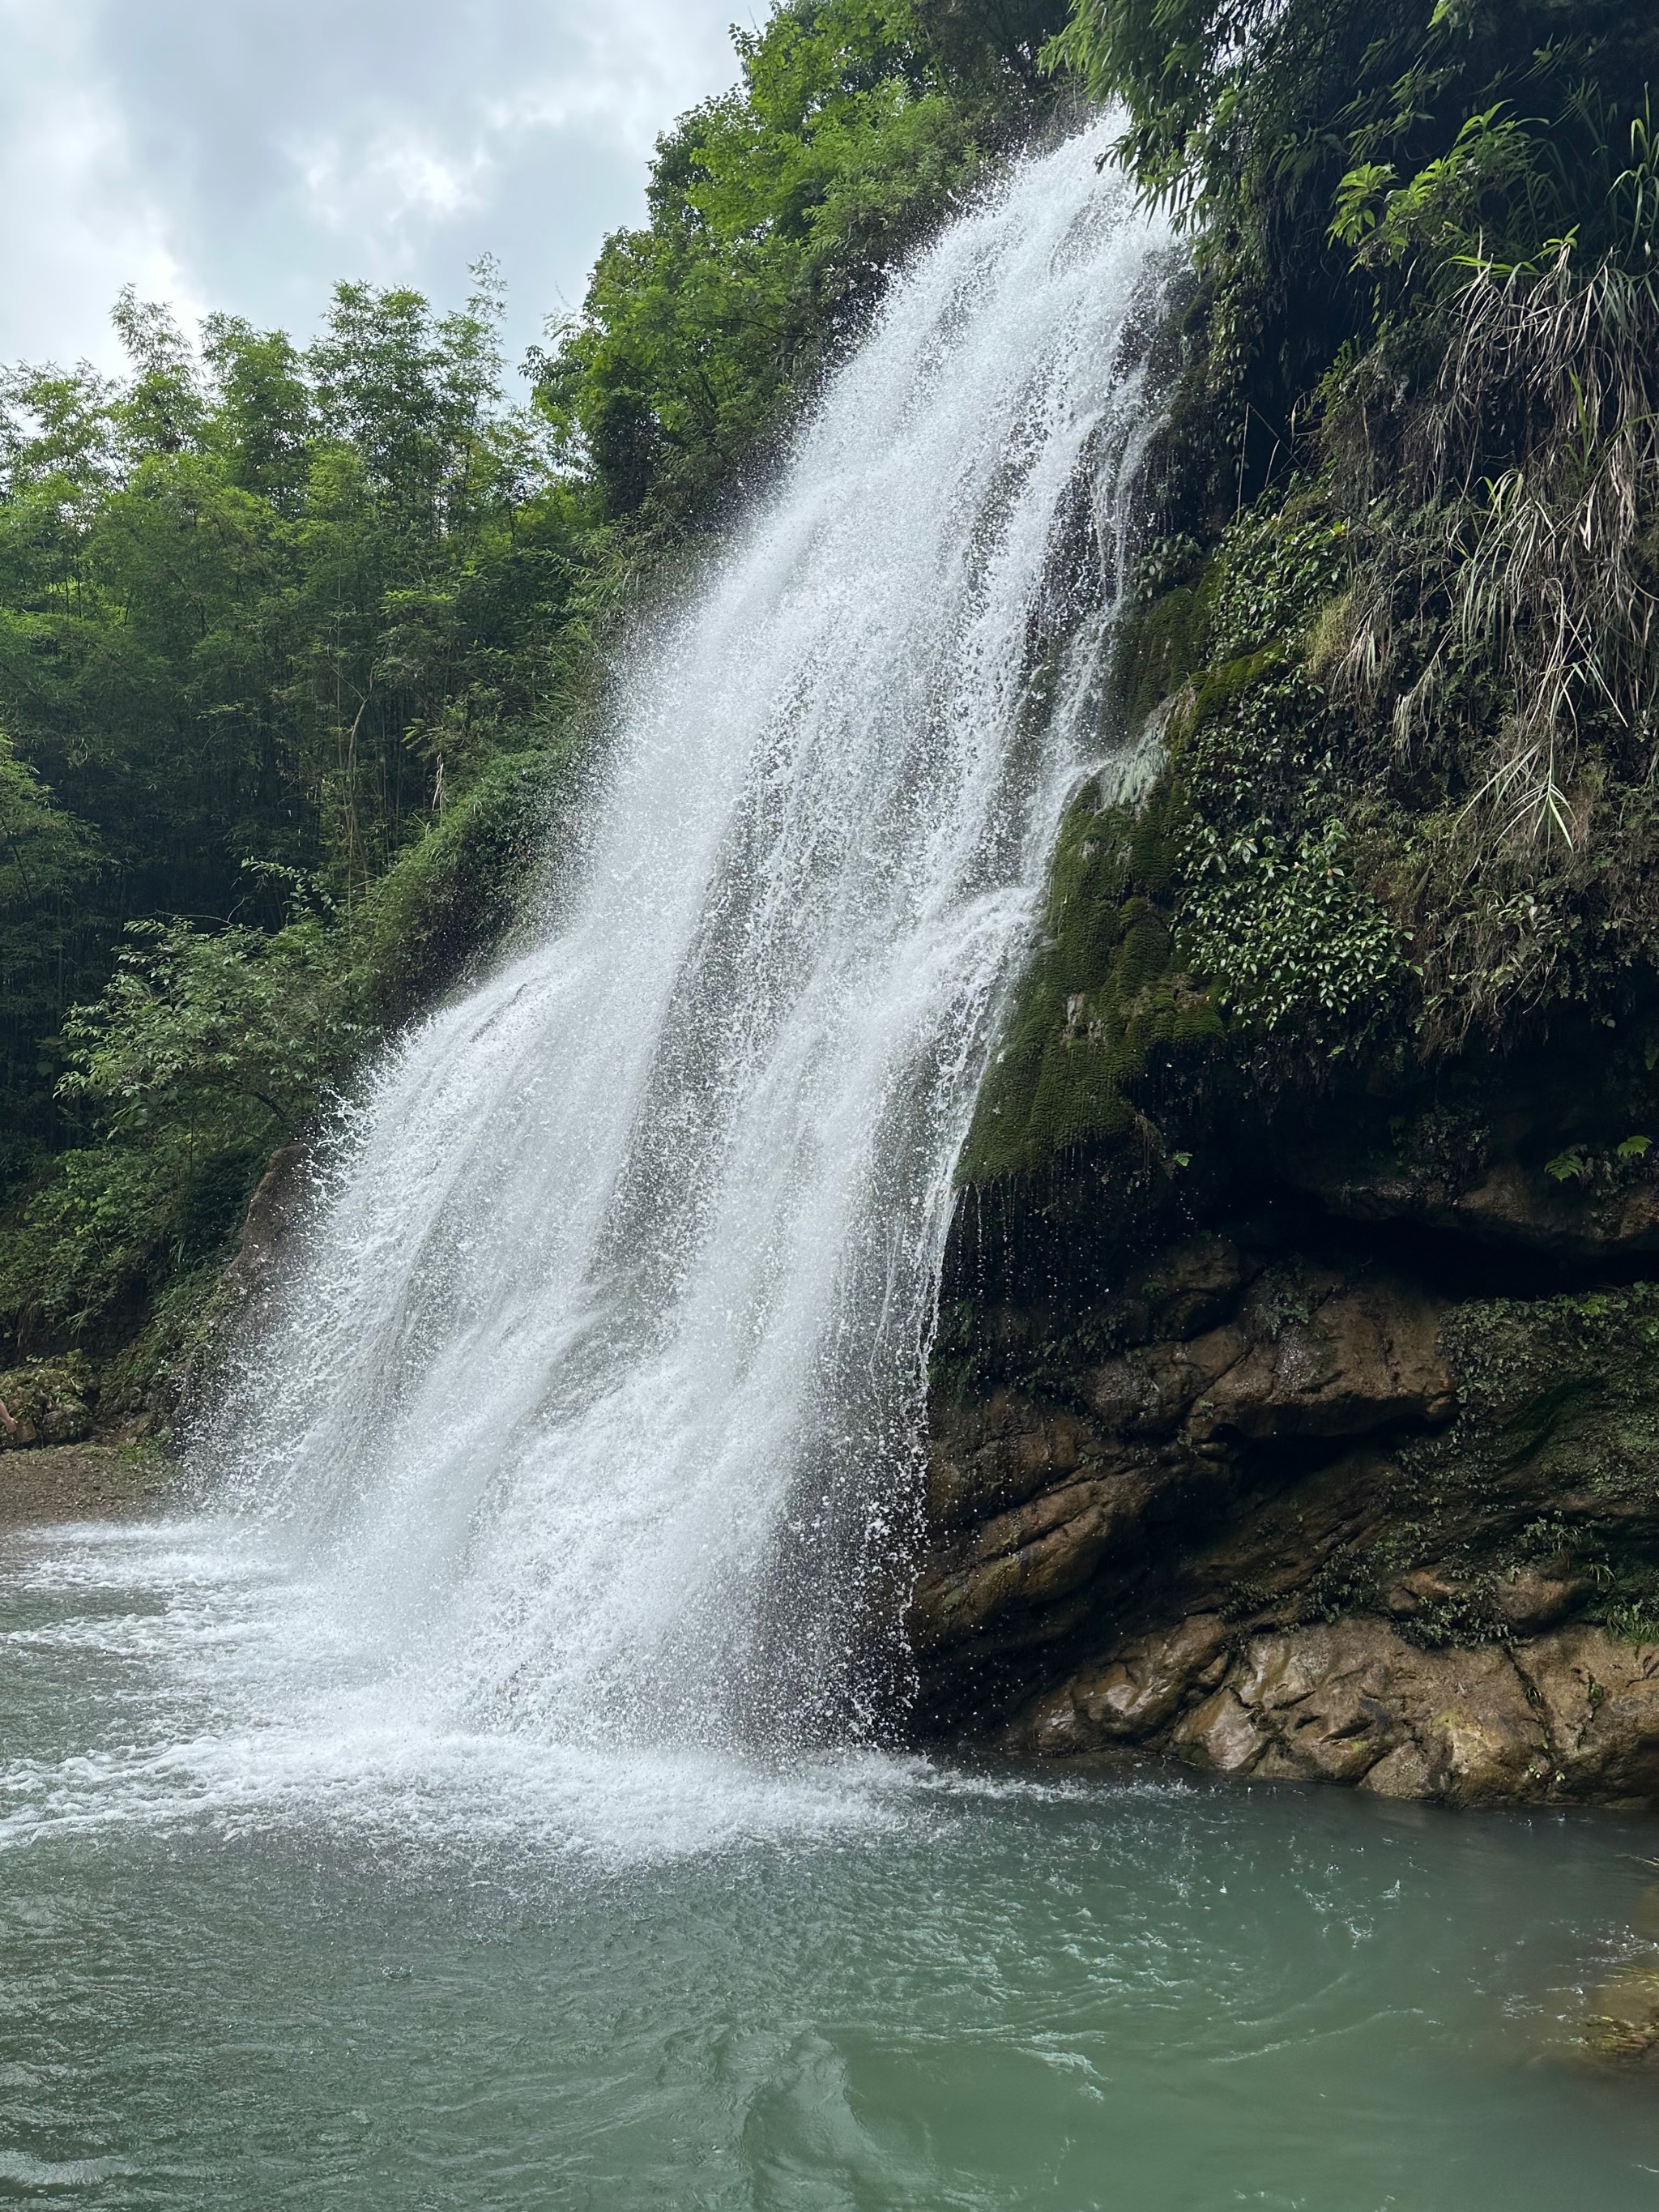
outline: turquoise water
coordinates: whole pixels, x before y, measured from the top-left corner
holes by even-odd
[[[198,1531],[36,1536],[12,1545],[0,1605],[0,2200],[131,2208],[1308,2208],[1308,2212],[1532,2212],[1652,2207],[1659,2187],[1659,2085],[1587,2075],[1551,2047],[1584,1986],[1618,1958],[1659,1824],[1580,1816],[1459,1816],[1326,1791],[1213,1786],[1158,1773],[1050,1784],[876,1759],[762,1772],[713,1759],[562,1753],[342,1718],[311,1729],[279,1698],[282,1594]]]

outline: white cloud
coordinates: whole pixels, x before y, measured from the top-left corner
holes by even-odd
[[[114,356],[106,311],[125,282],[191,318],[210,305],[308,331],[337,276],[416,283],[447,302],[465,291],[466,265],[485,250],[500,257],[513,289],[514,338],[532,336],[544,314],[574,302],[603,234],[641,215],[645,167],[655,137],[688,105],[727,86],[736,73],[726,36],[732,0],[611,0],[602,15],[586,0],[0,0],[0,190],[13,216],[0,240],[0,359]]]
[[[478,146],[459,159],[411,132],[388,128],[374,135],[365,146],[352,145],[339,136],[295,144],[290,154],[302,182],[309,214],[322,227],[344,237],[384,239],[408,227],[447,222],[466,211],[486,206],[498,166],[486,149]]]
[[[132,281],[149,296],[169,296],[188,313],[200,307],[190,275],[173,249],[166,212],[137,173],[120,101],[98,72],[76,10],[33,7],[8,0],[0,5],[0,42],[6,64],[0,76],[0,198],[11,213],[0,250],[0,357],[111,359],[114,348],[108,324],[108,307],[121,285]]]

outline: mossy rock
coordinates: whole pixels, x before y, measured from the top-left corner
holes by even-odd
[[[1649,2068],[1659,2063],[1659,1960],[1629,1966],[1592,1994],[1589,2010],[1580,2028],[1577,2041],[1585,2057],[1601,2065],[1624,2069]]]
[[[1167,777],[1139,805],[1102,805],[1098,787],[1091,783],[1073,803],[1062,826],[1052,867],[1044,934],[981,1097],[960,1172],[969,1183],[1035,1172],[1068,1149],[1111,1140],[1144,1125],[1129,1091],[1156,1055],[1169,1057],[1219,1036],[1222,1028],[1212,1003],[1179,969],[1162,895],[1168,883],[1181,802]]]
[[[33,1361],[0,1375],[0,1451],[80,1443],[93,1433],[98,1386],[89,1363],[80,1353],[71,1352],[60,1358]]]
[[[1336,815],[1336,738],[1327,689],[1304,666],[1309,636],[1342,575],[1331,521],[1244,517],[1200,565],[1171,566],[1152,548],[1137,587],[1160,586],[1128,614],[1117,635],[1112,682],[1121,729],[1164,748],[1156,781],[1139,805],[1107,805],[1093,785],[1072,805],[1053,859],[1044,930],[984,1089],[962,1169],[968,1183],[1045,1176],[1079,1149],[1133,1139],[1143,1163],[1174,1162],[1185,1140],[1164,1137],[1158,1092],[1181,1127],[1206,1079],[1183,1083],[1176,1070],[1234,1079],[1230,1089],[1259,1095],[1268,1062],[1281,1089],[1404,1030],[1406,967],[1396,930],[1358,878],[1354,841]]]
[[[1121,633],[1117,651],[1117,686],[1124,721],[1130,730],[1140,729],[1160,702],[1176,692],[1206,661],[1210,598],[1201,583],[1176,585],[1131,617]]]
[[[368,955],[372,994],[386,1018],[399,1020],[455,983],[494,949],[520,915],[561,800],[576,775],[574,753],[555,748],[502,755],[489,764],[465,795],[400,859],[373,890]]]

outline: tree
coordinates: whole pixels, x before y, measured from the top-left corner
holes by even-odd
[[[653,534],[675,530],[740,489],[823,369],[854,337],[892,269],[973,182],[988,153],[1006,144],[1036,110],[1035,60],[1041,37],[1059,18],[1054,0],[787,0],[761,30],[736,35],[744,81],[735,92],[696,108],[659,143],[646,229],[614,234],[599,256],[580,319],[538,364],[538,400],[571,455],[592,468],[609,516]]]

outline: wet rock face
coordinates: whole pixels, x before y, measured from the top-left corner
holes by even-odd
[[[237,1251],[221,1279],[220,1293],[235,1303],[258,1302],[270,1296],[293,1231],[313,1194],[311,1157],[304,1146],[292,1145],[279,1149],[272,1157],[251,1200]]]
[[[1159,1638],[1137,1639],[1117,1661],[1082,1674],[1034,1702],[1002,1731],[1001,1747],[1014,1753],[1082,1753],[1106,1743],[1160,1741],[1193,1764],[1220,1771],[1352,1784],[1381,1795],[1468,1805],[1572,1800],[1646,1806],[1659,1794],[1659,1647],[1622,1645],[1601,1629],[1579,1627],[1522,1644],[1425,1649],[1409,1644],[1392,1625],[1361,1617],[1231,1641],[1217,1616],[1201,1616]]]
[[[1004,1747],[1044,1755],[1077,1754],[1107,1745],[1137,1744],[1149,1740],[1199,1694],[1218,1689],[1230,1665],[1228,1628],[1218,1613],[1195,1615],[1166,1631],[1157,1631],[1132,1639],[1110,1658],[1085,1668],[1030,1707],[1003,1733]]]
[[[1130,1328],[1187,1323],[1194,1335],[1129,1346],[1076,1376],[1077,1408],[1049,1407],[1007,1390],[942,1413],[930,1465],[928,1511],[938,1539],[917,1589],[911,1626],[917,1650],[949,1664],[1054,1640],[1122,1577],[1140,1577],[1159,1528],[1173,1521],[1205,1522],[1224,1511],[1240,1486],[1242,1464],[1254,1445],[1352,1444],[1402,1425],[1428,1429],[1449,1419],[1456,1407],[1450,1374],[1436,1346],[1437,1304],[1407,1287],[1380,1280],[1352,1284],[1331,1269],[1265,1272],[1216,1239],[1179,1249],[1131,1292]],[[1217,1306],[1231,1300],[1232,1317],[1210,1327]]]
[[[1385,1284],[1347,1285],[1329,1274],[1306,1273],[1296,1280],[1289,1295],[1282,1284],[1247,1297],[1237,1318],[1188,1341],[1139,1347],[1081,1379],[1089,1409],[1119,1432],[1140,1437],[1184,1436],[1195,1444],[1270,1439],[1354,1437],[1395,1425],[1448,1418],[1455,1407],[1449,1375],[1435,1350],[1437,1313],[1432,1304]]]
[[[297,1238],[315,1193],[314,1163],[307,1146],[290,1144],[274,1153],[251,1200],[237,1250],[216,1283],[198,1325],[196,1347],[174,1379],[179,1403],[187,1412],[195,1412],[210,1389],[216,1369],[236,1342],[268,1324],[276,1310]]]
[[[1510,1249],[1570,1259],[1593,1260],[1659,1252],[1659,1186],[1645,1160],[1632,1164],[1626,1180],[1594,1176],[1594,1163],[1586,1156],[1582,1170],[1556,1176],[1510,1158],[1485,1164],[1478,1173],[1462,1177],[1403,1172],[1395,1164],[1357,1169],[1346,1162],[1327,1170],[1313,1165],[1304,1184],[1336,1218],[1364,1222],[1410,1222]]]
[[[1003,1362],[992,1387],[939,1394],[927,1501],[932,1536],[912,1607],[924,1727],[975,1734],[1018,1757],[1073,1757],[1127,1746],[1152,1747],[1218,1771],[1339,1782],[1389,1795],[1464,1804],[1565,1801],[1659,1807],[1659,1287],[1523,1300],[1458,1298],[1406,1272],[1257,1253],[1212,1235],[1168,1251],[1089,1327]]]
[[[1081,1669],[1020,1711],[1000,1732],[998,1747],[1015,1756],[1073,1756],[1109,1747],[1160,1744],[1195,1765],[1224,1772],[1352,1784],[1385,1796],[1469,1805],[1523,1802],[1584,1802],[1642,1808],[1659,1802],[1659,1645],[1623,1644],[1603,1628],[1582,1626],[1521,1643],[1428,1649],[1408,1643],[1392,1624],[1361,1617],[1240,1638],[1213,1613],[1129,1639],[1115,1655]]]
[[[1659,1803],[1659,1646],[1616,1642],[1604,1631],[1582,1626],[1516,1648],[1515,1662],[1550,1739],[1555,1782],[1566,1794],[1588,1800],[1644,1806]]]
[[[1188,1421],[1194,1435],[1203,1438],[1348,1438],[1405,1423],[1433,1422],[1450,1418],[1455,1403],[1449,1374],[1435,1346],[1438,1313],[1433,1303],[1386,1284],[1348,1285],[1337,1278],[1303,1277],[1301,1301],[1287,1311],[1261,1299],[1248,1302],[1237,1324],[1217,1331],[1191,1348],[1197,1363],[1219,1370],[1194,1405]]]

